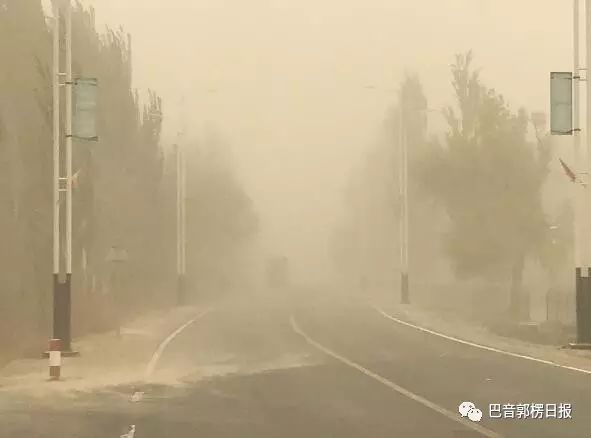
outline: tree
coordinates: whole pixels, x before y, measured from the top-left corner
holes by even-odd
[[[16,334],[24,321],[30,322],[30,330],[26,331],[26,338],[18,340],[26,344],[29,340],[29,334],[36,330],[43,330],[49,321],[47,313],[48,288],[51,272],[51,226],[45,227],[51,220],[51,179],[51,135],[48,108],[44,106],[47,96],[42,65],[46,65],[50,50],[50,40],[40,2],[34,1],[2,0],[0,4],[0,59],[3,66],[0,70],[0,172],[0,236],[4,250],[0,252],[0,276],[3,280],[3,286],[0,292],[3,305],[0,311],[0,329],[7,337],[5,345],[20,347],[11,334]]]
[[[97,120],[99,143],[73,141],[73,169],[76,179],[73,195],[72,301],[73,337],[87,332],[114,328],[110,316],[116,308],[128,317],[148,308],[161,308],[175,304],[175,205],[176,197],[174,155],[166,151],[161,140],[162,121],[164,117],[163,102],[156,92],[150,90],[145,103],[141,103],[138,91],[132,87],[131,38],[121,29],[98,32],[95,27],[94,10],[75,3],[72,12],[74,76],[97,77],[99,85]],[[43,347],[51,329],[52,217],[52,130],[51,29],[44,16],[40,0],[0,0],[0,153],[0,237],[4,251],[0,251],[0,302],[0,344],[14,346],[14,351],[2,350],[0,354],[19,354],[19,349],[31,347],[37,354]],[[189,229],[201,228],[209,246],[194,242],[202,254],[206,248],[219,249],[221,256],[212,260],[225,268],[239,265],[224,262],[247,251],[256,232],[256,215],[252,204],[227,163],[223,166],[196,156],[188,175],[197,175],[198,185],[193,187],[206,193],[198,204],[199,210],[211,214],[206,223],[187,224]],[[126,285],[115,294],[110,288],[111,267],[105,259],[111,246],[125,248],[130,256],[124,270]],[[204,257],[195,268],[199,271],[207,271]]]
[[[401,83],[398,95],[398,102],[387,112],[377,143],[367,150],[363,163],[352,174],[345,191],[344,204],[345,210],[343,219],[334,232],[331,244],[333,258],[339,270],[351,284],[357,284],[361,275],[368,275],[371,285],[391,288],[398,284],[398,272],[396,266],[400,259],[399,229],[401,206],[399,173],[400,169],[401,123],[404,123],[404,130],[408,147],[409,209],[410,234],[409,241],[409,263],[412,277],[413,267],[419,267],[432,273],[438,259],[437,228],[433,226],[441,214],[424,194],[419,183],[419,172],[422,158],[426,152],[427,136],[427,111],[428,103],[419,78],[416,74],[408,74]],[[418,279],[420,272],[417,268],[416,273]]]
[[[429,275],[429,281],[434,281],[439,274],[442,256],[440,241],[441,224],[444,223],[442,210],[423,189],[421,182],[422,174],[422,162],[429,153],[428,124],[429,116],[437,116],[428,106],[428,100],[424,93],[419,76],[415,74],[406,76],[400,88],[397,112],[402,111],[402,118],[408,153],[408,191],[409,239],[408,244],[410,281],[419,286],[427,271]],[[400,115],[396,114],[395,118],[391,123],[397,136],[392,143],[396,151],[396,173],[399,169],[400,147],[398,119]],[[420,288],[411,286],[414,291]],[[396,179],[397,187],[400,182]],[[401,219],[397,218],[396,223]]]
[[[514,317],[523,317],[522,278],[526,258],[537,253],[547,234],[547,226],[541,202],[542,185],[547,174],[548,156],[527,141],[528,116],[523,109],[513,113],[501,95],[481,83],[478,73],[472,70],[472,55],[469,51],[466,55],[458,55],[451,69],[457,109],[449,107],[446,112],[449,129],[445,146],[433,141],[422,165],[422,185],[444,208],[452,223],[446,238],[446,250],[459,277],[502,278],[509,274],[510,282],[510,310]]]
[[[74,191],[73,242],[73,275],[74,336],[96,328],[101,317],[99,295],[90,293],[90,283],[84,281],[82,253],[86,251],[89,274],[97,278],[96,284],[105,283],[105,254],[116,232],[119,236],[130,229],[136,232],[126,234],[131,250],[144,256],[136,258],[136,267],[145,275],[137,275],[128,292],[131,296],[143,291],[141,281],[164,280],[164,269],[153,269],[167,251],[140,251],[144,240],[162,242],[167,237],[161,226],[162,215],[158,207],[171,194],[159,192],[158,201],[149,196],[161,182],[156,176],[162,165],[158,120],[151,116],[143,121],[137,95],[131,87],[131,71],[129,39],[122,31],[101,35],[94,29],[94,11],[77,4],[73,7],[74,75],[99,77],[100,95],[98,120],[101,139],[98,145],[74,141],[73,170],[78,176]],[[3,280],[0,298],[5,305],[0,308],[0,341],[20,350],[36,343],[35,350],[40,351],[50,330],[51,317],[52,229],[52,128],[51,33],[39,0],[0,0],[0,57],[3,67],[0,71],[0,214],[0,236],[4,250],[0,252],[0,276]],[[159,98],[153,94],[146,108],[149,115],[161,110]],[[128,170],[131,163],[138,166],[134,180]],[[13,333],[26,333],[17,342],[11,338]],[[133,309],[148,301],[136,299]],[[149,224],[147,218],[157,218]],[[149,288],[158,287],[156,281]],[[147,214],[155,208],[156,214]]]
[[[187,209],[187,269],[190,281],[196,288],[196,293],[203,295],[214,290],[217,295],[243,291],[250,276],[246,271],[251,265],[253,244],[258,232],[259,222],[253,203],[232,170],[228,148],[221,135],[214,131],[208,131],[202,144],[189,144],[187,166],[193,170],[187,177],[188,204]]]

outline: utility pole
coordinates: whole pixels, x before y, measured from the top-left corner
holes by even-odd
[[[53,215],[53,338],[59,338],[60,334],[60,330],[59,323],[61,315],[59,314],[61,291],[59,279],[60,269],[60,156],[60,77],[59,72],[60,50],[59,44],[60,40],[60,9],[58,3],[54,0],[53,7],[53,26],[52,69],[53,107]]]
[[[589,275],[587,253],[587,238],[586,227],[583,220],[587,214],[588,197],[583,184],[574,186],[575,195],[574,200],[574,222],[575,226],[574,233],[576,304],[577,332],[577,344],[581,345],[590,340],[585,340],[585,307],[582,303],[582,299],[588,292]],[[579,10],[580,0],[573,0],[573,50],[574,54],[573,103],[573,127],[574,161],[578,171],[579,177],[583,183],[587,182],[587,145],[581,149],[580,124],[580,83],[581,79],[580,46],[580,14]],[[589,55],[591,47],[589,35],[589,1],[586,0],[585,13],[585,23],[586,33],[585,37],[586,57],[586,64],[589,64]],[[586,104],[587,109],[586,140],[589,144],[589,100],[591,88],[586,86],[587,97]]]
[[[78,355],[71,349],[71,287],[72,265],[72,87],[73,83],[72,74],[72,29],[71,6],[70,1],[56,0],[53,4],[54,21],[53,26],[52,68],[53,106],[53,168],[54,172],[53,181],[53,338],[62,340],[63,355],[68,356]],[[60,79],[65,76],[65,131],[65,177],[61,177],[60,116],[60,89],[62,85]],[[65,282],[60,281],[60,260],[61,252],[60,243],[61,195],[65,191]],[[65,27],[65,74],[60,72],[60,19],[62,7],[64,9]]]
[[[66,49],[65,53],[66,63],[65,104],[65,133],[66,149],[65,153],[66,163],[66,244],[65,253],[67,298],[66,302],[67,334],[63,348],[67,351],[71,350],[70,346],[71,338],[71,288],[72,266],[72,141],[73,137],[72,130],[72,92],[73,88],[72,65],[72,10],[70,1],[68,0],[66,4],[65,29],[65,43]]]
[[[589,254],[587,246],[589,242],[589,227],[586,222],[589,214],[589,194],[586,188],[589,181],[588,173],[590,168],[589,158],[591,154],[591,87],[589,83],[589,67],[591,63],[591,0],[585,0],[585,31],[586,69],[580,68],[579,33],[579,0],[573,0],[573,55],[574,66],[572,90],[573,94],[573,125],[572,129],[575,163],[579,166],[571,177],[575,185],[575,255],[576,287],[575,291],[576,299],[576,317],[577,337],[576,342],[570,344],[571,348],[584,349],[591,349],[591,278]],[[586,100],[585,147],[581,147],[580,130],[580,99],[579,86],[581,80],[587,81],[586,88]],[[586,79],[580,78],[580,70],[587,70]],[[558,104],[558,97],[554,103],[554,106]]]
[[[176,209],[177,211],[177,304],[182,305],[185,300],[186,276],[186,166],[184,152],[184,147],[181,145],[182,139],[179,135],[179,141],[176,145],[176,165],[177,185],[176,183],[177,195]]]
[[[181,125],[177,137],[176,151],[177,177],[177,242],[177,305],[185,305],[187,290],[186,267],[186,202],[187,198],[186,193],[186,128],[187,124],[186,119],[186,106],[185,93],[184,91],[180,103],[180,117]]]
[[[585,34],[587,78],[586,91],[586,131],[585,135],[586,143],[585,147],[580,148],[580,161],[582,169],[580,176],[582,183],[581,196],[582,200],[580,213],[578,217],[580,225],[581,259],[580,265],[577,269],[576,289],[577,315],[577,343],[579,348],[591,348],[591,276],[589,258],[589,252],[587,248],[589,235],[586,220],[589,213],[589,195],[584,188],[589,181],[588,173],[590,168],[588,160],[591,155],[591,87],[589,83],[589,67],[591,63],[591,0],[585,0]],[[578,5],[575,5],[575,9],[577,25],[577,34],[574,38],[578,40]],[[576,96],[575,108],[580,98]],[[578,118],[578,109],[574,117]],[[575,96],[578,91],[575,87]],[[574,76],[578,76],[577,71]]]
[[[408,151],[406,127],[402,102],[401,102],[399,110],[399,172],[400,200],[401,212],[399,220],[400,230],[400,267],[401,271],[400,286],[400,295],[402,304],[409,304],[408,248]]]
[[[580,57],[579,4],[580,0],[573,0],[573,70],[574,74],[573,81],[573,152],[574,162],[576,166],[580,166],[581,145],[580,128],[580,76],[581,72],[580,63]],[[585,249],[585,245],[581,245],[582,241],[581,226],[581,207],[584,203],[582,197],[586,192],[576,185],[574,187],[574,237],[573,241],[576,272],[577,280],[582,267],[583,253]]]

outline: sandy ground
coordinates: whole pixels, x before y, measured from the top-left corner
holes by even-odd
[[[544,438],[587,436],[591,426],[589,417],[591,382],[587,374],[479,349],[390,321],[361,299],[324,295],[315,300],[311,295],[291,301],[283,297],[217,303],[214,310],[188,327],[171,341],[154,371],[154,382],[138,382],[157,344],[201,309],[186,309],[126,326],[121,347],[134,344],[117,363],[99,357],[96,341],[88,344],[95,349],[79,358],[96,364],[68,368],[64,383],[44,383],[45,373],[37,373],[36,388],[13,386],[19,374],[5,378],[12,383],[0,391],[0,437],[50,437],[93,438],[118,437],[137,426],[136,438],[189,437],[229,437],[268,438],[335,437],[346,438],[398,436],[451,438],[485,436],[461,423],[457,410],[460,402],[468,400],[485,411],[491,403],[567,403],[574,408],[572,419],[523,420],[484,418],[480,425],[505,437]],[[502,341],[507,349],[518,350],[520,342],[493,336],[465,322],[424,312],[414,307],[403,309],[392,304],[384,311],[467,340],[490,345]],[[541,356],[556,349],[525,345]],[[131,399],[138,384],[145,394],[135,402]],[[326,354],[326,348],[347,359],[348,363]],[[290,322],[295,321],[307,338],[293,329]],[[52,391],[51,397],[29,396],[47,394]],[[308,338],[324,348],[319,350]],[[429,402],[417,402],[417,396]]]
[[[129,322],[122,327],[120,336],[113,332],[92,335],[73,340],[73,348],[80,352],[80,356],[73,358],[63,358],[60,382],[49,381],[48,360],[40,358],[15,360],[0,369],[0,401],[13,392],[35,396],[43,397],[50,393],[58,392],[63,394],[94,390],[107,385],[126,384],[142,381],[148,363],[161,342],[178,327],[198,314],[202,309],[194,307],[184,307],[148,314]]]

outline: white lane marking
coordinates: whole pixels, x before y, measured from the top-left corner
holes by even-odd
[[[399,319],[385,312],[377,307],[373,306],[374,309],[386,318],[398,323],[415,329],[427,333],[455,342],[465,345],[513,357],[532,361],[555,367],[557,367],[586,374],[591,374],[591,370],[584,369],[560,364],[555,362],[534,357],[511,352],[480,344],[475,343],[437,332]]]
[[[131,424],[130,429],[126,434],[120,435],[120,438],[134,438],[135,436],[136,426]]]
[[[130,400],[131,402],[136,403],[142,400],[144,395],[144,392],[139,391],[135,391],[131,397]]]
[[[184,330],[199,319],[204,316],[213,309],[209,308],[200,313],[190,320],[181,326],[168,336],[165,340],[161,342],[157,349],[154,353],[146,368],[145,373],[145,379],[149,378],[152,374],[157,364],[165,349],[172,340]]]
[[[344,357],[315,341],[302,331],[295,320],[291,315],[290,320],[293,330],[305,339],[307,343],[331,357],[359,371],[365,375],[381,383],[391,389],[450,419],[489,438],[501,438],[502,435],[464,419],[456,413],[449,411],[442,407],[408,390],[385,378]]]

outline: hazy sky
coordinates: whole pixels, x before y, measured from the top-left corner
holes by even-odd
[[[550,70],[571,70],[571,1],[559,0],[221,0],[94,0],[99,24],[123,25],[133,36],[136,87],[157,89],[164,98],[169,118],[168,133],[177,129],[179,96],[184,93],[188,99],[190,125],[195,133],[207,122],[215,123],[232,144],[239,170],[262,215],[268,242],[302,262],[317,266],[313,273],[322,272],[326,261],[323,257],[328,228],[334,220],[339,203],[339,189],[364,148],[374,141],[385,112],[405,70],[419,72],[432,107],[439,107],[450,100],[449,65],[457,52],[473,49],[485,80],[507,96],[511,104],[548,111]]]

